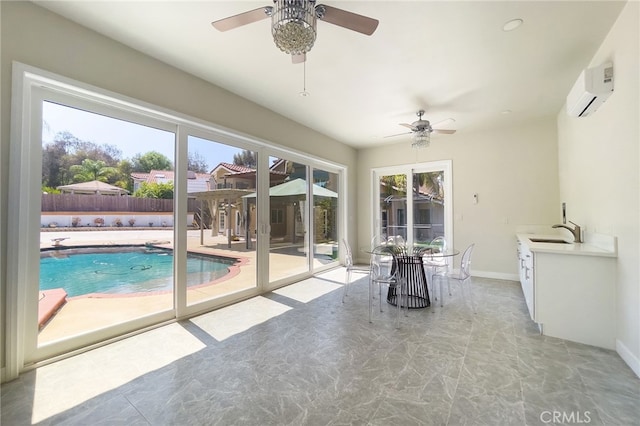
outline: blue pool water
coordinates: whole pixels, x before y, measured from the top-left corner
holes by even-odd
[[[173,290],[173,254],[171,250],[143,247],[119,249],[115,252],[101,252],[95,248],[50,251],[40,261],[40,290],[63,288],[70,297],[93,293],[121,294]],[[187,257],[187,285],[198,285],[220,278],[229,272],[229,266],[235,263],[235,259],[202,255],[196,255],[189,253]]]

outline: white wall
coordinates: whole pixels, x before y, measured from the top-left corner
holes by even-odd
[[[617,236],[619,249],[617,284],[617,350],[640,377],[640,242],[639,234],[640,212],[640,171],[639,144],[640,140],[639,33],[640,3],[633,1],[628,3],[588,66],[594,66],[610,61],[614,63],[614,93],[595,114],[584,118],[572,118],[567,116],[564,109],[558,115],[560,196],[567,204],[570,215],[575,222],[594,232]]]
[[[461,249],[474,242],[476,246],[473,257],[472,270],[474,275],[500,278],[517,279],[516,242],[516,228],[520,225],[558,223],[561,219],[558,186],[557,139],[555,117],[549,117],[537,122],[481,132],[467,133],[462,129],[453,135],[433,136],[430,147],[420,150],[413,150],[408,136],[395,145],[361,150],[358,153],[358,209],[361,213],[358,222],[358,243],[360,247],[368,246],[371,236],[371,226],[370,215],[364,213],[372,210],[371,189],[371,168],[451,159],[453,171],[454,246]],[[472,198],[474,193],[478,193],[479,203],[474,205]]]
[[[0,188],[0,215],[3,219],[0,231],[0,252],[6,253],[7,207],[9,202],[6,189],[8,180],[11,76],[12,61],[22,62],[70,78],[201,119],[306,153],[355,168],[356,152],[351,148],[211,84],[152,58],[52,13],[29,2],[12,2],[0,1],[1,26],[1,81]],[[0,365],[4,366],[5,319],[0,317]],[[6,300],[6,266],[3,261],[0,272],[0,300]],[[346,199],[348,210],[354,212],[356,208],[355,200]],[[349,182],[349,193],[355,193],[355,180]]]

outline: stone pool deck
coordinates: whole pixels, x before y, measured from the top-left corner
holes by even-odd
[[[38,335],[38,344],[50,342],[74,335],[84,333],[152,314],[173,309],[173,293],[167,292],[148,295],[102,296],[68,298]],[[191,305],[205,300],[209,300],[244,289],[253,288],[256,284],[256,251],[246,249],[244,241],[234,242],[229,250],[225,236],[216,235],[212,236],[210,231],[205,231],[204,244],[200,245],[200,230],[188,231],[187,246],[189,251],[212,254],[242,259],[239,270],[230,277],[220,279],[208,285],[198,286],[187,291],[187,303]],[[48,248],[58,244],[57,239],[65,238],[58,243],[62,246],[133,244],[149,244],[172,247],[173,231],[169,230],[134,230],[66,231],[45,232],[41,233],[41,248]],[[306,257],[270,253],[270,277],[285,277],[297,269],[306,270]]]

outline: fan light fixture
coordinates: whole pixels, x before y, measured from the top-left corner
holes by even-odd
[[[315,1],[285,0],[275,0],[272,14],[272,33],[275,44],[282,51],[288,54],[297,55],[301,55],[310,51],[314,44],[316,37],[316,18]]]
[[[427,129],[421,130],[413,132],[413,137],[412,148],[419,149],[428,147],[430,143],[430,134],[431,132]]]

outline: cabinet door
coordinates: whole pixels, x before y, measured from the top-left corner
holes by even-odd
[[[529,313],[532,319],[535,320],[534,300],[533,255],[527,246],[518,241],[518,249],[519,275],[522,289]]]

